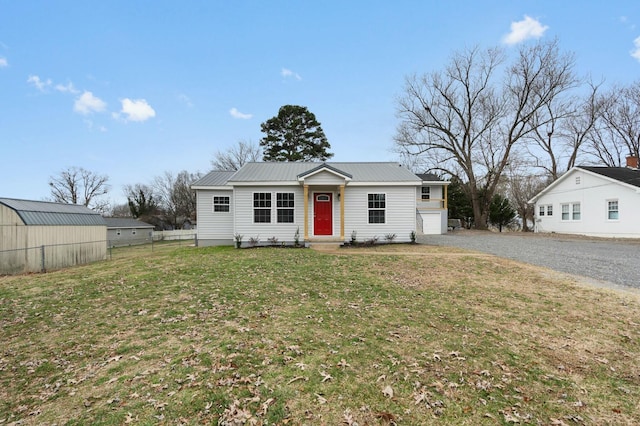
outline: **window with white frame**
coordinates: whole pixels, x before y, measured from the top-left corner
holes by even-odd
[[[213,211],[216,212],[229,212],[230,210],[230,197],[226,196],[214,196],[213,199]]]
[[[546,209],[544,205],[540,205],[539,208],[539,215],[540,217],[545,216],[545,213]]]
[[[607,201],[607,218],[610,220],[618,220],[619,218],[619,207],[618,200],[611,200]]]
[[[422,188],[421,186],[421,199],[424,200],[429,200],[430,198],[430,187],[426,186],[427,187],[423,186]]]
[[[277,193],[276,196],[277,218],[278,223],[294,223],[294,193]]]
[[[570,220],[570,205],[568,204],[561,204],[561,218],[563,221]]]
[[[254,223],[271,223],[271,193],[264,192],[262,193],[254,193],[253,196],[254,218]]]
[[[573,203],[572,206],[572,220],[576,221],[581,219],[581,207],[580,203]]]
[[[553,207],[550,203],[548,206],[547,204],[547,213],[546,211],[547,216],[552,216],[553,214]]]
[[[132,235],[136,235],[137,232],[136,229],[132,229]]]
[[[386,194],[382,193],[373,193],[368,195],[368,223],[373,224],[381,223],[380,224],[385,223],[386,199]]]

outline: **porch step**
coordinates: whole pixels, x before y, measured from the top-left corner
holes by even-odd
[[[312,249],[320,251],[331,251],[338,250],[343,243],[341,242],[312,242],[308,244],[311,249]]]

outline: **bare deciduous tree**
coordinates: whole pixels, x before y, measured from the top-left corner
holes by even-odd
[[[640,80],[629,86],[623,87],[614,87],[600,98],[601,106],[601,113],[596,128],[591,134],[590,153],[605,165],[612,167],[620,167],[626,156],[631,155],[638,157],[640,153]]]
[[[80,204],[100,212],[107,211],[109,203],[108,200],[101,199],[100,197],[107,194],[110,188],[108,184],[108,176],[95,173],[80,167],[71,167],[62,171],[57,176],[51,176],[48,183],[50,187],[51,195],[53,201],[61,203],[74,204]]]
[[[201,177],[201,173],[190,173],[186,171],[182,171],[175,176],[170,172],[167,171],[161,176],[155,178],[153,186],[164,220],[175,229],[180,229],[185,220],[194,220],[196,211],[196,201],[195,192],[190,188],[193,182]]]
[[[223,171],[236,171],[248,162],[253,162],[260,161],[262,154],[261,148],[257,145],[249,141],[241,141],[224,152],[218,150],[215,155],[211,163],[213,169]]]
[[[598,98],[599,85],[589,82],[589,90],[583,98],[574,96],[562,98],[558,97],[535,113],[532,118],[532,125],[533,131],[529,137],[534,143],[529,147],[529,157],[533,160],[532,165],[543,169],[552,181],[556,180],[559,176],[573,167],[584,152],[586,142],[590,139],[600,113],[601,103]],[[547,123],[544,126],[538,123]]]
[[[127,198],[129,211],[134,218],[138,218],[144,221],[149,221],[151,217],[157,214],[157,210],[158,208],[154,192],[152,187],[144,184],[137,184],[133,185],[125,185],[124,190]]]
[[[490,203],[515,146],[533,131],[532,118],[539,111],[551,104],[555,98],[577,84],[573,72],[574,56],[560,52],[556,41],[521,47],[513,63],[506,68],[506,77],[501,79],[499,74],[505,61],[504,53],[496,48],[481,51],[477,48],[456,53],[443,71],[407,79],[404,96],[399,101],[399,115],[401,121],[396,138],[396,145],[399,150],[415,155],[427,154],[433,170],[440,170],[462,181],[471,201],[477,228],[486,230]],[[535,126],[547,126],[545,119]]]

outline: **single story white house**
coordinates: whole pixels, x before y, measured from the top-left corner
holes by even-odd
[[[630,156],[627,160],[628,167],[601,167],[579,166],[574,167],[531,199],[528,203],[535,204],[535,232],[549,232],[586,235],[599,237],[640,238],[640,172],[638,168],[638,159]]]
[[[292,243],[297,239],[301,244],[322,241],[347,242],[354,236],[360,242],[378,237],[381,242],[388,235],[395,234],[397,242],[410,242],[412,233],[447,233],[446,188],[449,182],[442,181],[431,175],[420,177],[395,162],[254,162],[246,164],[237,171],[212,171],[191,185],[196,192],[198,227],[198,246],[233,244],[235,236],[242,236],[244,246],[251,238],[265,244],[270,239],[279,243]]]

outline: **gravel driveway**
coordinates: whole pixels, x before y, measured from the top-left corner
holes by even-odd
[[[478,251],[535,265],[549,268],[553,270],[583,277],[594,280],[593,284],[615,288],[630,288],[640,289],[640,241],[636,240],[629,241],[602,239],[574,236],[560,236],[556,234],[510,233],[496,233],[485,231],[458,230],[444,235],[427,235],[419,236],[418,243],[441,246],[449,246]]]

